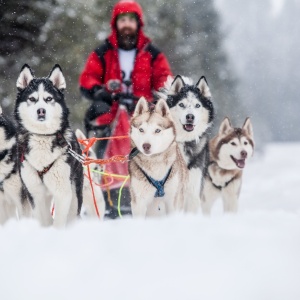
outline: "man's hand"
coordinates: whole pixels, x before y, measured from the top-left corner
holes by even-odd
[[[94,92],[93,97],[95,101],[102,101],[110,105],[112,105],[112,94],[107,91],[103,88],[98,87]]]

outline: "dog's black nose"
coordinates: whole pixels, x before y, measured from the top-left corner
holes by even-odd
[[[189,122],[193,122],[195,117],[194,116],[193,114],[187,114],[186,116],[186,120]]]
[[[146,152],[150,150],[151,146],[149,143],[145,143],[144,145],[143,143],[143,148]]]
[[[247,158],[247,152],[243,150],[241,152],[241,156],[243,159]]]
[[[46,112],[47,111],[43,108],[39,108],[37,111],[38,116],[41,117],[45,116]]]

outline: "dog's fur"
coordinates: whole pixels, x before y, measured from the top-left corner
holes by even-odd
[[[95,163],[89,164],[91,177],[96,203],[100,218],[102,220],[104,219],[105,211],[105,203],[102,191],[100,187],[101,181],[101,174],[99,173],[101,169],[99,165]],[[97,217],[97,212],[95,207],[91,184],[88,178],[88,171],[84,170],[83,194],[83,206],[85,215],[89,217]],[[85,140],[87,138],[79,128],[75,132],[77,139]],[[94,159],[98,159],[93,149],[89,147],[88,157]],[[81,146],[83,151],[84,146]]]
[[[186,188],[187,173],[187,169],[175,139],[175,128],[168,106],[164,100],[159,100],[155,107],[150,109],[146,100],[142,97],[137,104],[131,122],[130,134],[133,151],[139,153],[129,161],[129,171],[131,183],[130,187],[132,215],[135,217],[158,216],[168,214],[183,209],[184,203],[184,192]],[[157,190],[148,180],[145,174],[156,180],[160,180],[167,179],[164,185],[165,196],[155,197]],[[171,168],[169,177],[166,176]]]
[[[203,178],[208,164],[209,158],[208,141],[209,143],[209,128],[212,126],[214,117],[214,108],[212,103],[210,90],[204,76],[202,76],[196,84],[193,84],[191,79],[178,75],[174,78],[168,77],[164,87],[158,93],[159,96],[166,100],[171,112],[175,124],[176,132],[176,138],[188,169],[188,182],[187,189],[185,193],[185,211],[190,212],[197,212],[200,207],[200,195],[203,182]]]
[[[32,71],[28,65],[24,65],[18,78],[17,83],[18,92],[14,112],[18,127],[18,143],[22,157],[22,164],[20,170],[22,179],[29,193],[30,199],[34,208],[34,215],[44,227],[52,224],[56,227],[64,227],[68,221],[75,219],[80,213],[82,202],[83,169],[81,164],[74,157],[69,154],[68,150],[71,146],[71,149],[81,155],[81,151],[74,132],[70,129],[68,118],[69,112],[64,99],[64,91],[66,87],[66,81],[58,64],[54,66],[48,77],[40,78],[35,78]],[[53,221],[50,211],[52,200],[55,206],[55,216]]]
[[[203,212],[205,214],[209,214],[215,200],[221,196],[223,201],[223,206],[224,212],[236,212],[238,208],[238,202],[242,181],[242,174],[245,163],[248,158],[253,155],[254,148],[253,131],[251,122],[249,118],[246,119],[242,128],[232,128],[229,118],[225,118],[221,124],[218,134],[209,142],[210,152],[210,161],[205,178],[201,201]]]
[[[26,196],[26,192],[23,187],[19,173],[16,132],[15,126],[9,117],[5,116],[2,112],[1,106],[0,108],[0,183],[0,224],[4,224],[9,218],[21,217],[30,215],[31,208]]]

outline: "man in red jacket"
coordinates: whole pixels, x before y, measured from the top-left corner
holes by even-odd
[[[94,102],[87,112],[86,117],[86,124],[92,120],[94,125],[98,125],[105,129],[115,118],[121,95],[127,94],[131,96],[124,100],[129,111],[133,111],[138,98],[143,96],[149,101],[153,100],[152,90],[157,90],[162,87],[168,75],[172,75],[168,62],[164,54],[151,44],[151,40],[144,34],[142,29],[144,24],[142,8],[138,3],[128,0],[122,0],[115,5],[112,13],[111,26],[112,30],[111,34],[102,45],[93,51],[89,56],[83,71],[80,76],[79,84],[82,95]]]

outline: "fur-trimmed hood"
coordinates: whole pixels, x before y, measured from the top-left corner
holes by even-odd
[[[144,25],[143,16],[143,12],[141,7],[137,2],[129,0],[122,0],[117,3],[116,4],[113,9],[111,21],[110,23],[112,31],[111,34],[108,38],[109,41],[113,47],[117,48],[118,46],[117,39],[117,35],[116,22],[118,15],[126,13],[134,13],[137,15],[139,24],[138,35],[137,45],[137,49],[141,49],[151,41],[144,33],[142,29],[143,25]]]

